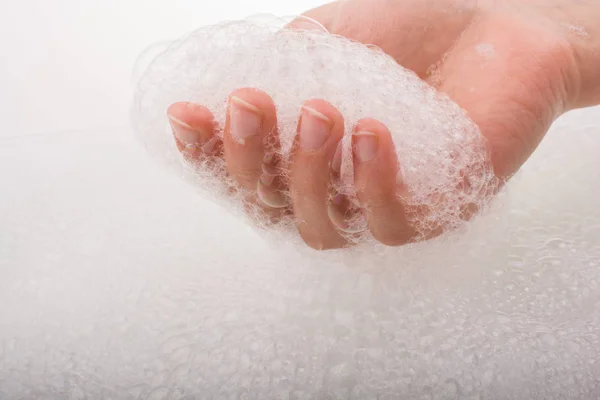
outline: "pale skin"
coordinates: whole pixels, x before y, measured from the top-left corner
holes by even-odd
[[[535,150],[554,120],[567,111],[600,103],[600,10],[597,0],[347,0],[333,3],[308,11],[305,15],[319,22],[330,32],[367,44],[374,44],[460,105],[480,128],[487,141],[495,174],[503,181],[509,179]],[[265,148],[265,143],[272,144],[278,119],[270,95],[250,88],[240,88],[231,93],[227,120],[224,126],[218,126],[209,110],[202,105],[182,102],[173,104],[167,111],[178,147],[188,161],[197,162],[207,157],[224,157],[229,174],[244,188],[255,194],[248,200],[261,206],[274,220],[284,213],[293,213],[300,234],[309,247],[321,250],[346,246],[339,213],[331,212],[329,185],[339,172],[340,154],[336,151],[344,130],[344,117],[324,99],[307,99],[301,111],[297,142],[289,168],[290,181],[285,183],[277,177],[277,162]],[[397,159],[390,133],[385,125],[373,119],[365,119],[352,126],[356,191],[371,234],[384,245],[397,246],[413,241],[415,234],[407,218],[401,194],[403,187],[395,175],[402,160]],[[278,191],[284,184],[289,185],[291,204],[285,204]],[[219,128],[224,130],[222,142],[215,134]]]

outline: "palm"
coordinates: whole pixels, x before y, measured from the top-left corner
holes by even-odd
[[[411,0],[353,0],[325,5],[305,14],[322,23],[329,31],[364,43],[376,45],[405,67],[412,70],[464,108],[478,125],[488,140],[496,174],[503,179],[515,173],[535,149],[555,117],[564,110],[567,68],[570,54],[568,45],[549,29],[545,29],[542,21],[536,22],[535,14],[527,15],[522,8],[518,14],[506,6],[499,7],[491,2],[467,0],[443,0],[433,1]]]

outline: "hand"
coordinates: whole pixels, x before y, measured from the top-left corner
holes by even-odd
[[[506,180],[519,169],[539,144],[552,122],[565,111],[597,99],[582,90],[583,79],[579,49],[569,37],[569,28],[552,20],[560,12],[555,8],[545,13],[546,8],[534,3],[461,0],[349,0],[332,3],[310,11],[305,15],[319,22],[331,32],[367,44],[374,44],[459,104],[477,124],[488,141],[495,173],[502,180]],[[340,231],[344,229],[344,215],[327,203],[330,175],[321,173],[329,168],[338,173],[341,160],[338,145],[343,134],[344,116],[324,100],[309,100],[304,104],[298,131],[299,145],[287,170],[292,205],[277,192],[285,183],[277,175],[282,165],[270,154],[265,154],[264,141],[275,138],[277,116],[270,95],[247,87],[231,92],[223,142],[215,136],[216,124],[210,111],[201,105],[188,103],[174,103],[168,111],[178,148],[192,162],[208,157],[224,157],[229,174],[242,187],[255,194],[250,200],[262,206],[267,214],[274,219],[293,211],[301,237],[314,249],[341,248],[347,243]],[[387,245],[402,245],[416,238],[398,193],[404,189],[396,181],[397,161],[390,133],[384,125],[374,119],[364,119],[354,127],[353,143],[356,187],[359,200],[365,212],[369,228],[376,239]],[[430,237],[442,232],[432,231]]]

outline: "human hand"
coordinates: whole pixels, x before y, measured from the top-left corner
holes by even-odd
[[[495,173],[501,179],[507,179],[521,166],[535,149],[553,120],[567,110],[590,101],[594,97],[582,91],[581,58],[573,41],[569,39],[569,28],[554,21],[560,12],[555,9],[543,14],[533,1],[524,6],[498,5],[492,1],[444,0],[427,1],[417,0],[351,0],[332,3],[308,12],[307,16],[323,24],[329,32],[368,44],[374,44],[459,104],[480,128],[487,140]],[[307,244],[316,249],[338,248],[347,244],[342,233],[348,204],[327,204],[330,175],[322,172],[331,169],[334,175],[340,171],[341,155],[338,145],[343,134],[344,117],[331,105],[322,99],[309,99],[304,105],[298,130],[298,147],[288,167],[290,180],[285,182],[279,178],[279,160],[265,152],[264,140],[273,140],[277,118],[275,107],[268,94],[250,88],[240,88],[231,94],[227,119],[223,127],[217,126],[210,111],[200,104],[174,103],[168,110],[178,148],[192,162],[208,157],[224,157],[229,174],[242,187],[256,194],[247,200],[263,206],[266,213],[275,219],[286,213],[293,212],[300,233]],[[415,234],[407,218],[401,194],[403,187],[396,180],[398,162],[390,134],[384,125],[372,118],[358,121],[353,134],[355,181],[358,198],[374,238],[387,245],[402,245],[414,239]],[[291,194],[291,205],[279,192],[287,183]],[[223,142],[215,134],[221,127],[224,131]],[[429,237],[442,233],[433,229]]]

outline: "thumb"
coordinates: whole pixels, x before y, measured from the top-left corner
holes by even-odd
[[[523,165],[540,143],[553,121],[565,111],[569,89],[567,74],[569,53],[560,43],[553,40],[544,40],[541,34],[521,32],[516,42],[513,35],[502,35],[497,32],[516,31],[516,27],[490,26],[489,22],[483,27],[475,24],[471,25],[445,59],[434,80],[439,91],[443,92],[466,111],[472,120],[476,123],[487,140],[495,173],[501,179],[508,179]],[[485,43],[486,48],[482,49],[480,43]]]
[[[420,0],[340,0],[316,8],[306,12],[304,16],[316,21],[332,34],[345,37],[353,41],[378,47],[402,66],[413,71],[421,78],[425,78],[430,67],[438,63],[442,55],[448,51],[476,13],[475,5],[457,7],[454,1],[448,1],[441,4]],[[437,20],[441,23],[431,23]]]

